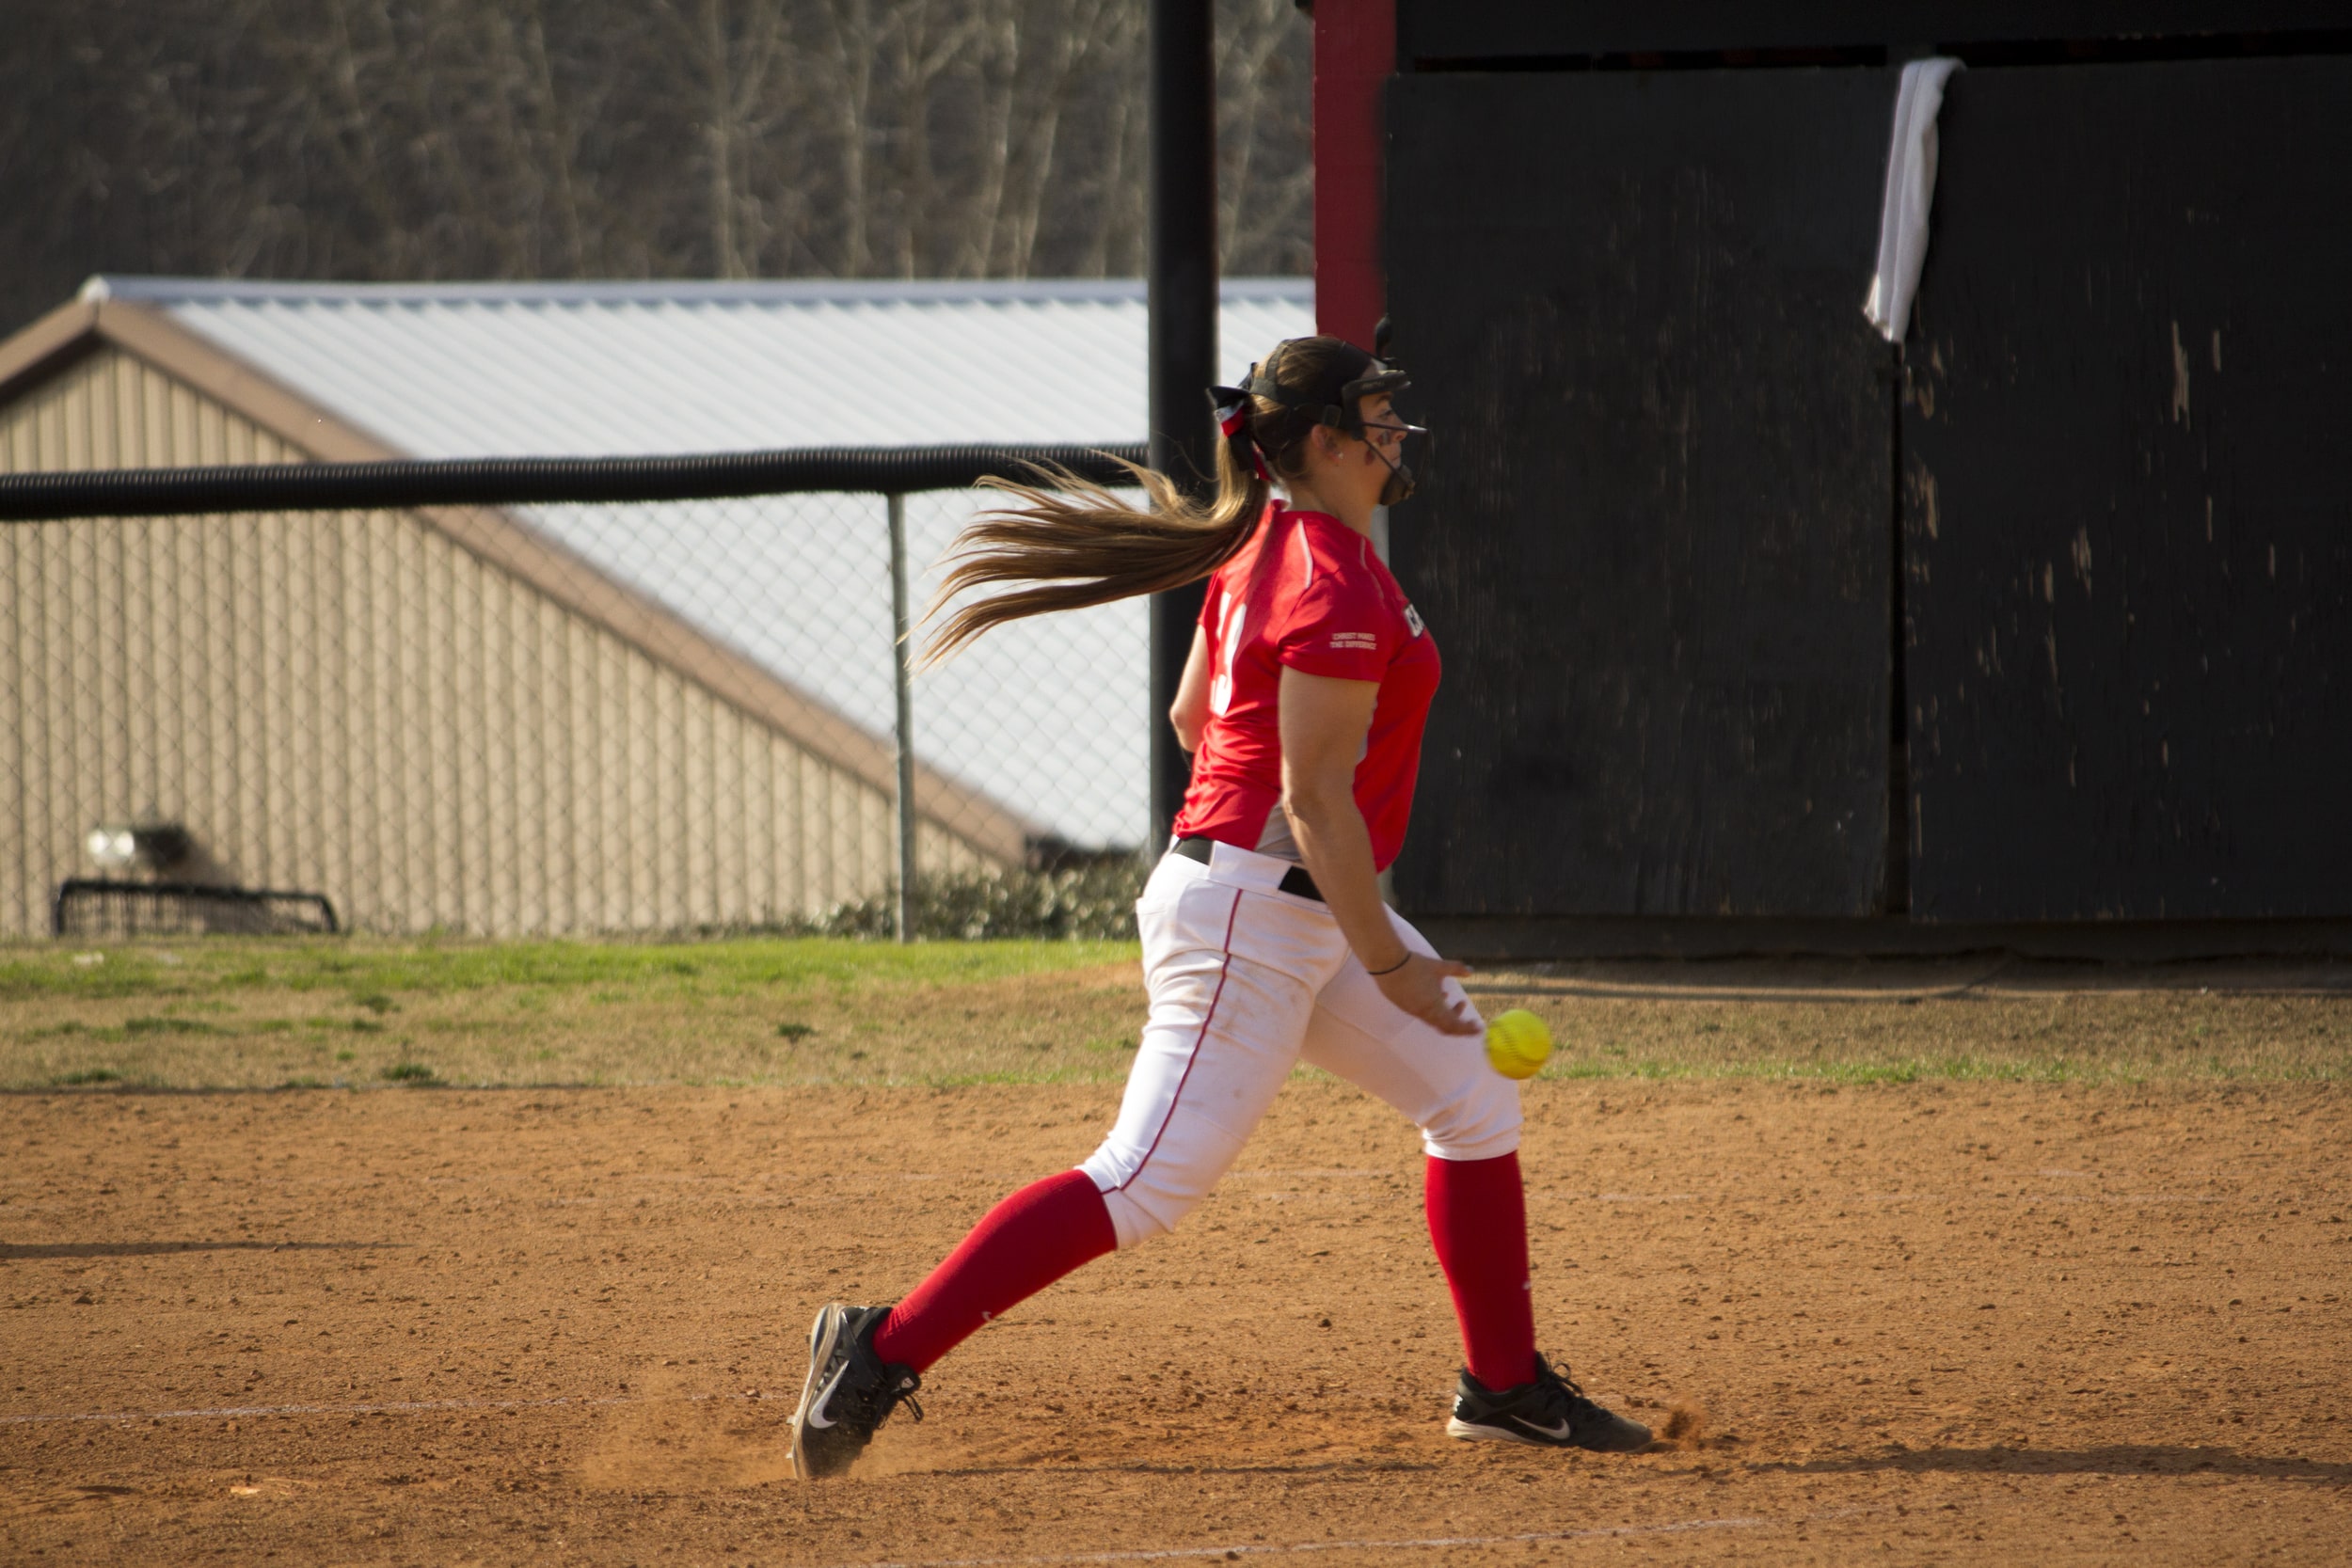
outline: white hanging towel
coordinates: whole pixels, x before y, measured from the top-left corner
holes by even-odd
[[[1888,341],[1899,341],[1903,338],[1928,247],[1930,214],[1938,160],[1937,119],[1947,79],[1963,63],[1950,57],[1934,57],[1907,64],[1901,71],[1886,169],[1876,271],[1863,310]]]

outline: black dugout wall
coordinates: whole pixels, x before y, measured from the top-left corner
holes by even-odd
[[[2352,825],[2339,808],[2352,763],[2352,224],[2329,193],[2352,149],[2352,39],[2317,7],[2165,6],[2135,8],[2136,37],[2101,32],[2111,6],[1910,7],[1895,38],[1881,7],[1516,6],[1402,0],[1387,164],[1388,299],[1417,412],[1437,432],[1422,496],[1392,519],[1393,558],[1446,652],[1447,693],[1434,716],[1399,900],[1425,916],[1727,916],[2008,922],[2352,915]],[[1963,59],[1946,94],[1929,261],[1900,351],[1865,321],[1898,71],[1929,53]]]

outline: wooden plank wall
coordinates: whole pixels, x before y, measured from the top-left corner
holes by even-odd
[[[2352,512],[2344,458],[2352,414],[2352,214],[2334,191],[2352,151],[2352,57],[1971,70],[1955,80],[1944,109],[1934,238],[1917,306],[1903,428],[1912,895],[1918,915],[1952,921],[2352,915]]]
[[[1416,380],[1403,405],[1432,428],[1422,493],[1391,516],[1393,561],[1441,647],[1447,674],[1429,729],[1411,838],[1396,870],[1399,897],[1415,912],[1453,915],[1865,915],[1885,909],[1893,520],[1891,355],[1863,320],[1857,264],[1872,252],[1891,78],[1878,71],[1530,72],[1405,74],[1391,83],[1388,230],[1393,346]]]
[[[882,891],[893,868],[890,797],[456,544],[412,515],[377,512],[63,522],[0,529],[0,935],[44,934],[56,882],[87,870],[83,838],[98,823],[149,817],[183,823],[197,836],[207,875],[245,885],[324,891],[359,928],[501,934],[691,928],[807,915]],[[11,471],[298,460],[306,455],[135,358],[108,349],[87,357],[0,412],[0,467]],[[962,871],[983,863],[968,843],[926,819],[919,849],[926,869]]]

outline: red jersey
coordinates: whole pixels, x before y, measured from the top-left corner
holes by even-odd
[[[1212,575],[1201,617],[1212,671],[1210,711],[1174,832],[1295,856],[1279,813],[1282,786],[1277,697],[1284,666],[1314,675],[1378,683],[1378,697],[1354,782],[1355,799],[1368,827],[1375,866],[1386,869],[1401,849],[1409,817],[1425,721],[1441,673],[1438,651],[1398,584],[1367,538],[1326,514],[1286,511],[1278,500],[1252,542]]]

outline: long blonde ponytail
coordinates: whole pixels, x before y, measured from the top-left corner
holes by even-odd
[[[1015,502],[981,513],[958,535],[941,588],[924,615],[927,623],[941,616],[954,599],[975,588],[1019,585],[961,605],[940,620],[923,657],[926,666],[944,660],[996,626],[1025,617],[1168,591],[1206,577],[1243,548],[1266,513],[1272,495],[1269,474],[1296,477],[1302,445],[1319,420],[1297,403],[1250,396],[1245,416],[1217,446],[1217,492],[1206,506],[1187,497],[1174,480],[1150,469],[1125,464],[1147,499],[1140,511],[1108,489],[1059,468],[1037,468],[1038,483],[982,481]],[[1341,339],[1313,336],[1281,342],[1258,372],[1287,391],[1306,395],[1359,375],[1370,356]]]

